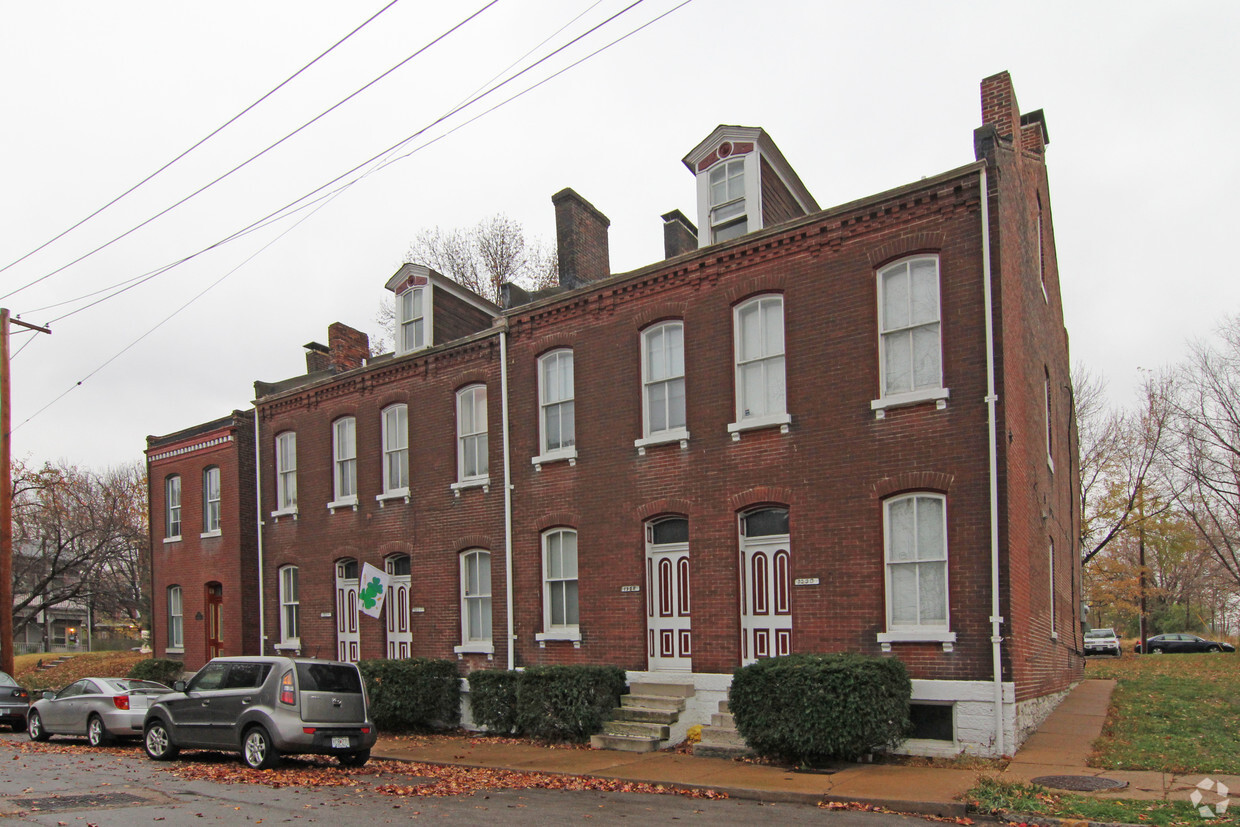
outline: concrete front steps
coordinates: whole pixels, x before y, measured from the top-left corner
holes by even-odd
[[[621,706],[613,711],[612,720],[606,722],[602,733],[591,736],[591,748],[636,752],[649,752],[659,750],[669,740],[672,727],[679,721],[680,714],[685,708],[687,699],[697,692],[692,684],[675,684],[633,682],[630,686],[630,693],[621,697]]]
[[[711,724],[702,727],[700,741],[693,746],[693,755],[703,757],[718,757],[731,758],[754,755],[753,751],[749,748],[736,729],[734,719],[729,709],[727,701],[719,701],[719,711],[711,715]]]

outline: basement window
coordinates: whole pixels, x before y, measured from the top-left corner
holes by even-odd
[[[954,742],[954,705],[947,704],[911,703],[910,708],[910,718],[912,725],[910,739]]]

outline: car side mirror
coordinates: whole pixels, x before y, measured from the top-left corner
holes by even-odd
[[[177,692],[185,692],[187,688],[187,682],[183,680],[178,680],[173,683],[172,689]]]
[[[46,700],[51,700],[55,698],[57,694],[55,690],[43,690],[41,697]]]

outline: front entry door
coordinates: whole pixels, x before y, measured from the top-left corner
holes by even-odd
[[[789,655],[792,650],[792,612],[790,544],[787,529],[787,512],[781,509],[768,509],[742,517],[741,526],[741,661],[744,666],[762,658]]]
[[[207,641],[207,658],[211,659],[221,656],[223,652],[222,637],[222,607],[223,603],[222,584],[218,583],[209,583],[206,588],[207,621],[206,625]]]
[[[359,658],[359,633],[358,610],[359,573],[357,560],[340,560],[336,565],[336,616],[338,645],[337,660],[347,662],[357,662]]]
[[[389,583],[386,599],[385,612],[387,620],[387,658],[392,659],[405,659],[411,656],[412,645],[411,618],[409,599],[411,584],[410,555],[397,555],[388,558],[385,562]]]
[[[687,520],[673,518],[647,525],[646,562],[646,578],[648,645],[648,663],[650,671],[692,671],[692,658],[690,563]]]

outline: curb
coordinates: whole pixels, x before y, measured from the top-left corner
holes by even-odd
[[[1050,816],[1014,813],[1006,813],[996,816],[1001,823],[1012,824],[1022,824],[1028,827],[1143,827],[1132,823],[1103,822],[1081,819],[1063,818]]]

